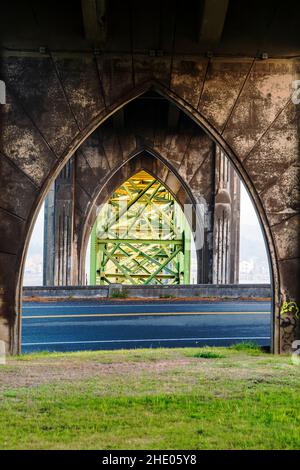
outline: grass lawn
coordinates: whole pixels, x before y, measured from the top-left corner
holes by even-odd
[[[300,449],[300,365],[293,364],[290,357],[269,355],[253,347],[237,346],[233,348],[165,349],[40,354],[24,355],[17,358],[9,358],[7,364],[0,367],[0,449],[222,449]]]

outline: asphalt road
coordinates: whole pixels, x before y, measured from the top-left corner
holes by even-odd
[[[23,308],[22,335],[22,352],[45,351],[66,351],[154,347],[174,347],[215,345],[224,346],[243,341],[254,341],[263,346],[268,346],[270,342],[270,313],[271,307],[269,302],[203,302],[183,303],[168,302],[160,303],[144,303],[132,304],[128,302],[99,304],[99,302],[90,302],[86,303],[73,301],[57,303],[24,303]]]

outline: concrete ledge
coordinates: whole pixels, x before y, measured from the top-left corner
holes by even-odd
[[[29,297],[48,298],[62,298],[66,299],[87,298],[107,298],[109,295],[109,286],[50,286],[44,287],[40,286],[36,287],[29,286],[31,287],[23,287],[23,300]]]
[[[23,296],[24,300],[32,298],[68,299],[99,298],[189,298],[194,297],[205,298],[210,297],[233,298],[267,298],[271,297],[271,286],[268,284],[251,284],[229,285],[220,285],[206,284],[200,285],[158,286],[127,286],[119,284],[112,284],[109,286],[69,286],[47,287],[23,287]]]

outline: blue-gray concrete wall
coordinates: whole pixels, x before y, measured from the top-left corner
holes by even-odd
[[[195,297],[248,298],[266,298],[271,297],[271,286],[268,284],[240,284],[220,285],[206,284],[200,285],[158,286],[128,286],[116,284],[112,284],[109,286],[80,286],[46,287],[23,287],[23,296],[24,300],[34,297],[43,298],[73,299],[86,298],[115,298],[119,297],[130,298],[186,298]]]

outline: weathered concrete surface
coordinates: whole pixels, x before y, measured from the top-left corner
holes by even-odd
[[[216,149],[215,168],[215,189],[214,212],[213,257],[213,284],[237,284],[239,280],[239,256],[240,234],[240,180],[229,160],[217,145]]]
[[[270,59],[263,61],[256,59],[211,59],[180,55],[151,58],[138,54],[104,54],[96,58],[88,54],[78,59],[73,55],[71,64],[58,54],[24,54],[19,56],[15,53],[1,59],[1,79],[7,83],[8,104],[0,107],[1,134],[0,138],[1,184],[0,190],[1,212],[0,262],[1,335],[11,352],[18,350],[17,318],[20,314],[19,307],[22,268],[26,246],[39,203],[62,166],[76,149],[104,118],[129,100],[154,87],[191,115],[197,123],[204,127],[223,148],[238,169],[254,201],[261,218],[270,251],[274,281],[275,306],[274,315],[274,351],[289,350],[293,339],[297,339],[298,319],[287,331],[286,322],[280,321],[279,312],[283,301],[299,301],[298,281],[299,277],[299,234],[295,235],[294,224],[299,212],[299,106],[291,102],[292,80],[299,79],[300,64],[294,59]],[[189,184],[193,190],[198,186],[196,176]],[[82,73],[85,56],[88,63],[87,71]],[[108,145],[119,146],[112,136]],[[222,70],[226,70],[226,74],[222,79]],[[91,71],[88,79],[84,76]],[[19,184],[25,188],[21,192]]]
[[[74,299],[109,298],[114,298],[116,293],[121,294],[129,298],[165,298],[169,297],[184,298],[200,297],[241,298],[271,298],[271,286],[267,284],[249,284],[241,285],[235,284],[222,285],[204,284],[169,286],[127,286],[119,284],[112,284],[109,286],[79,286],[41,287],[23,287],[23,299],[38,298],[63,299]]]
[[[87,286],[48,286],[40,287],[28,286],[23,288],[23,300],[25,301],[29,299],[37,298],[46,299],[63,299],[67,300],[72,298],[73,299],[81,299],[86,298],[87,300],[90,298],[107,298],[109,293],[109,286],[97,286],[93,287]]]
[[[72,157],[67,163],[55,181],[47,196],[45,204],[44,244],[43,257],[43,285],[68,285],[72,284],[71,273],[71,263],[73,247],[73,225],[74,203],[74,160]]]

